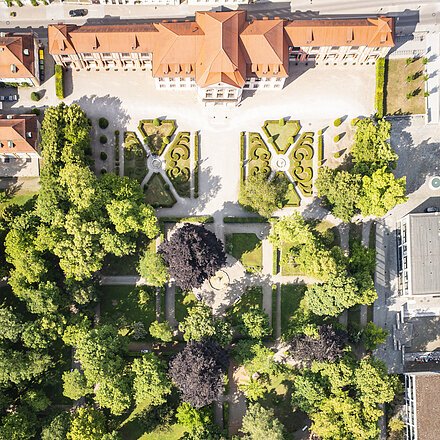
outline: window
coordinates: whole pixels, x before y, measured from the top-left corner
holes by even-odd
[[[110,53],[103,53],[102,56],[107,58],[112,56],[112,54]]]
[[[92,54],[90,53],[83,53],[83,57],[88,58],[92,57]]]
[[[10,158],[9,157],[5,157],[4,159],[4,163],[10,163]]]
[[[332,46],[331,49],[332,51],[339,50],[339,46]]]
[[[26,163],[29,163],[33,160],[29,157],[26,158]]]

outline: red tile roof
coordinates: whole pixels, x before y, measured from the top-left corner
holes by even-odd
[[[29,153],[33,153],[37,152],[38,140],[38,124],[36,115],[10,115],[9,119],[6,115],[0,115],[0,154]]]

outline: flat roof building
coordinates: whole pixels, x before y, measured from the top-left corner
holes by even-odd
[[[398,239],[399,267],[399,273],[401,280],[401,288],[404,295],[429,295],[440,294],[440,213],[437,212],[433,213],[424,213],[410,214],[406,216],[400,221]]]

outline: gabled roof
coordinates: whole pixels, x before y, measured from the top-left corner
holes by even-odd
[[[345,20],[325,19],[299,20],[291,21],[285,28],[287,34],[290,40],[292,46],[365,46],[374,47],[390,47],[394,46],[393,33],[393,18],[387,17],[377,17],[379,18],[353,19]]]
[[[278,19],[272,20],[259,20],[249,23],[240,35],[241,40],[245,49],[246,59],[250,72],[258,76],[278,76],[283,77],[288,76],[288,48],[285,40],[284,27],[284,20]]]
[[[32,34],[25,34],[21,35],[15,34],[7,34],[6,36],[0,37],[0,77],[7,78],[35,78],[34,47],[34,39]]]
[[[196,13],[196,20],[200,25],[205,35],[200,53],[196,65],[196,76],[197,82],[200,87],[206,87],[218,83],[226,83],[232,86],[239,87],[243,87],[246,79],[246,63],[241,42],[239,36],[246,23],[246,11],[234,11],[232,12],[200,12]]]
[[[5,115],[0,115],[0,154],[29,153],[33,153],[37,152],[38,128],[37,118],[36,115],[13,115],[10,119]],[[28,134],[32,135],[29,138]]]

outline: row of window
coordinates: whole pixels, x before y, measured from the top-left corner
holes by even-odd
[[[16,160],[22,160],[22,159],[11,157],[4,157],[3,159],[3,163],[10,163]],[[25,160],[26,163],[29,163],[33,160],[29,157],[26,157]]]

